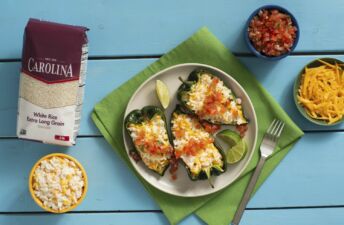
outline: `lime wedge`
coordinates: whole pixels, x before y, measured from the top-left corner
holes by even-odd
[[[170,102],[170,97],[168,88],[165,83],[160,80],[157,80],[156,83],[156,89],[157,95],[161,104],[165,110],[167,108]]]
[[[227,150],[226,155],[226,160],[228,164],[233,164],[238,162],[245,156],[246,150],[246,143],[242,138],[238,143],[231,148]]]
[[[240,135],[236,132],[232,130],[228,129],[224,130],[218,133],[218,136],[225,141],[228,145],[232,147],[233,146],[237,144],[241,139]]]

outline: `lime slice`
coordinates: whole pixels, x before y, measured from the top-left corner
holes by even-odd
[[[245,156],[246,150],[246,143],[242,138],[237,144],[228,150],[227,149],[226,156],[226,160],[228,164],[233,164],[238,162]]]
[[[161,104],[165,110],[167,108],[170,102],[170,97],[168,88],[165,83],[160,80],[157,80],[156,83],[156,89],[157,95]]]
[[[227,144],[232,147],[233,146],[237,144],[241,139],[240,135],[236,132],[232,130],[228,129],[227,129],[225,130],[224,130],[218,133],[219,137],[225,141],[226,141]]]

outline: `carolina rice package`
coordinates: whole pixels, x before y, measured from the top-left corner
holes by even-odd
[[[46,143],[70,146],[74,144],[79,129],[87,63],[88,49],[86,32],[88,29],[84,27],[60,24],[32,19],[30,19],[26,27],[24,37],[24,43],[22,55],[22,66],[20,76],[20,84],[18,108],[17,134],[19,138],[34,140]]]

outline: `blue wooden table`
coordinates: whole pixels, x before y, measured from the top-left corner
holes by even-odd
[[[188,1],[90,1],[81,0],[71,1],[65,0],[50,2],[40,0],[22,1],[1,0],[0,5],[0,200],[0,224],[81,224],[85,225],[104,224],[135,224],[150,225],[168,223],[163,214],[138,181],[105,141],[90,119],[90,114],[94,105],[107,94],[185,39],[202,26],[207,26],[255,75],[305,133],[303,137],[262,186],[250,202],[242,220],[243,225],[259,224],[270,225],[300,224],[305,225],[342,225],[344,220],[344,125],[329,127],[315,126],[306,121],[297,111],[292,100],[292,85],[297,74],[306,63],[318,57],[331,56],[344,60],[344,26],[342,22],[344,14],[344,3],[340,0],[315,1],[281,0],[273,2],[290,10],[298,20],[301,32],[300,40],[295,52],[290,56],[278,62],[268,62],[253,57],[244,44],[242,32],[245,21],[252,11],[260,6],[271,2],[254,0],[236,1],[221,0],[217,1],[192,0]],[[29,17],[71,24],[83,25],[89,27],[90,55],[81,130],[75,147],[65,148],[18,140],[15,134],[20,61],[24,27]],[[41,157],[52,152],[64,152],[76,157],[85,167],[89,178],[89,190],[86,198],[78,208],[70,213],[59,215],[45,213],[31,199],[27,186],[28,174],[34,163]],[[180,224],[204,224],[197,217],[191,215]]]

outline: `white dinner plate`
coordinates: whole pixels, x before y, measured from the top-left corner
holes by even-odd
[[[237,179],[247,166],[253,154],[256,143],[258,129],[256,115],[251,100],[239,83],[226,73],[214,67],[208,65],[193,63],[186,63],[173,66],[159,72],[148,79],[138,88],[131,98],[128,104],[125,112],[125,116],[129,114],[132,110],[139,109],[148,105],[160,106],[156,93],[155,84],[158,79],[164,82],[168,87],[171,97],[171,101],[169,106],[165,111],[168,127],[172,112],[178,102],[176,98],[176,94],[181,82],[177,77],[180,77],[186,80],[189,74],[196,68],[205,68],[213,74],[223,80],[225,85],[231,89],[237,97],[242,99],[242,104],[245,116],[249,120],[248,127],[245,138],[248,147],[245,157],[239,163],[232,165],[228,165],[227,171],[219,176],[213,176],[212,180],[214,187],[213,189],[207,180],[199,181],[191,181],[184,166],[180,162],[177,174],[177,180],[172,180],[168,169],[162,177],[147,168],[142,161],[136,163],[133,159],[129,156],[131,162],[139,174],[149,183],[153,186],[162,191],[173,195],[187,197],[193,197],[207,195],[218,191],[226,187],[232,183]],[[133,148],[133,144],[123,125],[123,134],[125,146],[128,153]],[[222,129],[235,129],[235,126],[222,126]],[[220,142],[225,151],[224,143]]]

